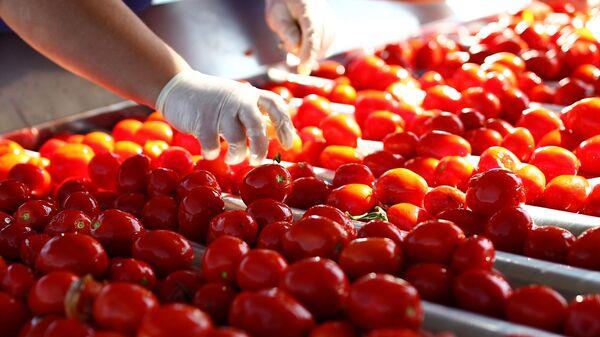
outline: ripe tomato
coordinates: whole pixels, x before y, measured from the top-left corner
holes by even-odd
[[[0,291],[0,335],[10,337],[15,337],[19,335],[19,332],[22,326],[26,323],[29,313],[26,305],[19,300],[8,294]]]
[[[176,146],[172,146],[165,150],[161,153],[157,160],[158,166],[173,170],[181,176],[185,176],[192,171],[194,167],[194,163],[192,159],[192,156],[189,151],[184,148]]]
[[[8,153],[0,156],[0,179],[6,179],[9,173],[16,165],[28,163],[30,161],[30,157],[24,152],[20,152],[16,154],[14,153]]]
[[[68,178],[55,188],[54,198],[58,201],[58,205],[62,205],[62,204],[69,195],[75,192],[82,191],[93,193],[96,193],[96,188],[90,180],[86,178]]]
[[[407,269],[404,275],[404,279],[417,289],[420,297],[424,300],[445,304],[449,302],[451,297],[452,273],[447,267],[441,264],[429,263],[419,263],[413,265]]]
[[[203,186],[199,186],[188,192],[180,201],[178,211],[178,224],[179,232],[190,240],[194,241],[203,242],[206,238],[210,219],[224,211],[224,203],[220,195],[219,191]]]
[[[235,272],[241,260],[249,251],[249,246],[243,241],[237,238],[230,236],[221,236],[208,245],[207,249],[202,258],[202,268],[205,279],[211,282],[224,282],[230,284],[235,284]]]
[[[28,296],[29,291],[35,282],[35,277],[33,271],[28,267],[20,263],[13,263],[8,266],[4,272],[0,285],[2,290],[9,294],[18,298],[24,298]]]
[[[486,90],[481,87],[470,87],[463,91],[462,94],[461,103],[463,107],[473,108],[474,109],[481,112],[486,118],[495,118],[500,116],[502,106],[500,101],[498,97],[492,93]]]
[[[175,132],[174,137],[173,135],[172,145],[175,146],[181,147],[189,151],[191,155],[201,155],[201,145],[198,139],[195,135],[187,133],[179,132]]]
[[[277,286],[283,274],[287,267],[287,262],[280,254],[274,251],[265,249],[252,249],[241,260],[236,271],[236,280],[238,285],[242,290],[251,291],[270,288]]]
[[[379,177],[388,170],[396,168],[403,167],[405,163],[405,159],[401,155],[395,154],[386,150],[380,150],[372,153],[368,155],[363,158],[363,164],[368,167],[375,177]]]
[[[295,116],[294,117],[294,123],[297,129],[301,129],[308,126],[319,126],[322,120],[331,113],[330,102],[326,98],[313,94],[311,94],[303,98],[303,102],[298,108]]]
[[[333,114],[326,117],[321,121],[319,126],[328,145],[336,145],[356,147],[358,138],[360,138],[362,134],[360,128],[352,116],[340,114]]]
[[[372,113],[376,111],[388,111],[402,115],[401,111],[401,107],[397,100],[388,92],[372,90],[366,90],[358,93],[355,103],[355,111],[354,116],[358,125],[362,128],[364,128],[367,117]]]
[[[6,180],[0,181],[0,211],[7,213],[12,213],[23,203],[30,198],[30,190],[27,185],[17,180],[10,179]]]
[[[498,274],[491,271],[479,269],[470,269],[457,276],[454,281],[453,286],[453,297],[458,307],[470,311],[496,317],[502,316],[505,311],[506,301],[512,292],[510,285]]]
[[[116,209],[111,209],[100,212],[92,221],[91,230],[91,236],[98,240],[106,250],[109,255],[114,256],[126,256],[130,254],[132,243],[143,230],[143,227],[137,218],[130,214]]]
[[[466,193],[466,199],[467,205],[471,210],[484,215],[490,215],[502,208],[516,207],[525,201],[525,192],[520,178],[510,171],[503,169],[491,169],[491,170],[474,175],[469,182],[469,186]]]
[[[156,290],[156,294],[162,303],[186,303],[191,301],[194,294],[205,281],[201,273],[201,270],[179,270],[170,274],[165,278],[159,282]]]
[[[105,132],[99,131],[92,131],[94,132],[87,133],[84,137],[82,143],[91,147],[95,154],[99,154],[113,151],[114,146],[114,142],[113,137],[109,134]]]
[[[409,259],[414,262],[448,263],[458,245],[464,241],[465,237],[463,231],[452,222],[445,220],[429,220],[418,225],[407,235],[405,245],[405,250]]]
[[[151,198],[145,203],[141,214],[145,228],[150,229],[157,229],[176,230],[178,226],[177,211],[178,205],[175,199],[166,195],[158,195]]]
[[[578,296],[569,304],[563,326],[564,333],[570,336],[579,337],[586,337],[600,334],[600,320],[597,314],[598,310],[600,310],[600,295],[588,295],[586,296]]]
[[[334,85],[328,97],[331,102],[343,104],[354,104],[356,100],[357,94],[356,89],[350,85],[342,83],[337,83],[339,84]]]
[[[113,207],[129,213],[139,218],[142,214],[143,208],[146,202],[146,198],[145,194],[137,192],[132,193],[127,193],[119,195],[114,201]]]
[[[418,137],[413,133],[409,131],[402,131],[389,134],[383,138],[383,149],[392,153],[399,154],[408,159],[413,158],[416,154],[416,149],[418,142]]]
[[[585,138],[592,137],[600,133],[600,121],[598,118],[598,108],[600,105],[600,99],[596,98],[586,98],[564,109],[561,113],[561,118],[567,128],[573,130],[578,135]]]
[[[117,141],[114,146],[114,151],[113,153],[117,155],[121,160],[125,160],[134,156],[143,154],[143,150],[142,146],[132,141]],[[152,145],[147,145],[150,146]]]
[[[61,182],[67,178],[74,177],[84,178],[88,176],[88,165],[94,155],[93,151],[89,146],[82,144],[71,143],[65,145],[54,152],[50,159],[50,165],[48,169],[56,182]]]
[[[530,231],[525,242],[524,251],[525,256],[561,263],[565,263],[567,254],[570,248],[576,240],[575,236],[570,232],[562,228],[551,226],[546,226],[542,227],[533,227]]]
[[[19,164],[12,167],[12,168],[8,173],[8,179],[14,179],[22,182],[28,187],[31,192],[31,195],[39,198],[47,196],[51,190],[51,183],[52,183],[50,175],[46,169],[29,163]]]
[[[420,326],[423,319],[423,311],[418,293],[416,289],[408,283],[401,279],[389,275],[379,274],[370,274],[361,278],[352,284],[347,304],[347,314],[355,324],[364,329],[389,328],[395,327],[416,329]]]
[[[286,221],[276,221],[264,226],[260,232],[256,242],[256,247],[259,248],[268,249],[283,253],[283,247],[282,238],[285,233],[291,227],[291,223]]]
[[[136,155],[125,160],[119,168],[117,175],[116,187],[120,193],[133,192],[144,192],[148,185],[148,176],[150,172],[150,161],[148,157],[144,155]]]
[[[135,284],[120,282],[113,282],[103,287],[94,301],[92,309],[94,320],[99,326],[103,328],[131,334],[135,332],[140,324],[146,313],[159,306],[158,301],[154,294],[145,288]]]
[[[523,111],[521,118],[518,121],[516,126],[528,129],[533,136],[536,143],[540,141],[542,137],[552,131],[563,127],[563,123],[559,117],[556,114],[549,110],[544,108],[531,108]]]
[[[343,321],[327,321],[316,326],[310,333],[309,337],[358,337],[358,335],[354,328],[350,323]]]
[[[327,204],[337,208],[352,215],[360,215],[369,212],[374,207],[376,202],[374,198],[372,188],[363,184],[347,184],[332,190],[327,199]]]
[[[3,227],[0,231],[0,256],[6,259],[14,260],[19,258],[20,254],[19,249],[22,242],[28,237],[36,233],[30,227],[22,226],[12,223]]]
[[[329,219],[341,225],[349,235],[349,239],[354,239],[356,236],[356,228],[354,223],[347,214],[343,212],[339,209],[328,205],[317,205],[310,208],[303,214],[302,219],[311,216],[321,216]]]
[[[404,261],[401,247],[391,240],[386,238],[360,238],[352,241],[347,245],[341,253],[339,259],[340,266],[350,279],[356,279],[361,277],[370,273],[382,273],[394,275],[398,274],[402,268]]]
[[[146,187],[146,191],[149,196],[165,195],[170,196],[174,195],[178,185],[179,176],[173,170],[162,168],[157,168],[149,172],[148,178],[148,182]],[[179,184],[183,183],[187,179],[184,177]],[[179,197],[183,197],[181,194]]]
[[[291,176],[293,180],[304,177],[314,177],[316,176],[312,166],[308,163],[304,162],[300,162],[292,164],[288,167],[287,168],[287,169]]]
[[[175,232],[167,230],[153,230],[141,233],[133,243],[132,248],[132,256],[151,265],[158,274],[166,275],[176,271],[190,268],[194,260],[194,252],[189,242],[181,235]]]
[[[75,232],[79,232],[85,234],[89,234],[91,230],[91,220],[86,214],[81,211],[75,210],[63,210],[53,216],[44,228],[44,233],[54,236],[62,233]]]
[[[492,215],[485,228],[484,234],[494,243],[494,247],[507,252],[522,253],[525,241],[533,225],[533,221],[527,212],[523,209],[519,207],[507,207],[501,209]]]
[[[289,266],[287,270],[283,273],[279,286],[279,288],[293,296],[313,314],[317,318],[324,318],[331,317],[342,310],[347,299],[350,287],[348,279],[343,270],[333,261],[316,257],[301,260]]]
[[[470,269],[480,269],[491,270],[494,262],[495,254],[495,248],[491,241],[485,237],[477,235],[474,235],[459,243],[452,257],[451,267],[456,273],[460,273]]]
[[[347,184],[354,183],[365,184],[371,187],[375,179],[374,175],[371,171],[366,165],[362,164],[354,163],[349,164],[345,164],[340,166],[335,170],[335,174],[332,183],[334,187],[339,187]]]
[[[67,210],[79,210],[83,212],[87,215],[92,217],[96,215],[99,211],[99,206],[97,200],[93,196],[93,195],[86,191],[78,191],[72,193],[66,197],[62,203],[62,209]]]
[[[262,228],[269,224],[280,221],[293,222],[293,216],[291,208],[282,202],[271,199],[258,199],[247,206],[246,212],[256,220],[260,228]]]
[[[586,200],[590,191],[589,181],[583,177],[574,175],[559,175],[554,178],[547,184],[543,193],[542,194],[541,202],[545,207],[572,212],[579,212],[585,205]]]
[[[387,215],[388,219],[393,225],[399,229],[409,231],[417,225],[417,224],[429,219],[431,217],[426,210],[418,206],[412,204],[406,203],[400,203],[393,205],[387,209]]]
[[[581,163],[581,170],[587,173],[598,175],[600,174],[600,166],[597,162],[598,155],[600,150],[600,136],[594,136],[582,142],[575,151],[577,157]]]
[[[286,258],[291,261],[296,261],[303,258],[317,256],[327,258],[336,259],[341,251],[347,244],[349,240],[349,235],[342,225],[330,219],[320,216],[309,216],[301,219],[284,234],[283,239],[283,246]]]
[[[526,203],[531,204],[535,204],[544,191],[546,184],[546,180],[544,175],[541,170],[534,166],[529,164],[523,164],[514,172],[522,181],[526,196]]]
[[[315,205],[321,204],[325,203],[330,192],[330,185],[324,181],[314,177],[302,177],[293,181],[291,193],[286,197],[285,202],[287,204],[291,207],[299,209],[307,209]]]
[[[434,180],[434,186],[446,185],[456,187],[462,191],[466,191],[469,180],[474,170],[473,165],[465,157],[453,156],[448,156],[441,159],[435,168],[433,180]]]
[[[213,321],[218,324],[225,324],[229,313],[230,307],[237,293],[234,288],[224,283],[218,282],[214,282],[210,283],[207,283],[201,286],[195,293],[193,301],[194,306],[198,307],[206,313],[209,314]]]
[[[208,227],[207,240],[209,243],[221,236],[227,235],[239,238],[249,244],[253,244],[258,233],[258,225],[255,219],[245,211],[239,210],[230,210],[219,214],[212,218]]]
[[[381,141],[389,134],[404,131],[405,123],[400,115],[384,110],[379,111],[375,111],[366,118],[363,128],[363,138],[368,140]]]
[[[330,145],[323,149],[319,156],[319,160],[322,167],[333,170],[336,170],[339,166],[350,163],[361,163],[361,160],[355,148],[346,146]]]
[[[248,205],[254,201],[263,198],[270,198],[282,202],[291,190],[291,176],[287,170],[282,166],[277,164],[267,164],[255,168],[249,171],[244,178],[240,188],[240,195],[245,204]]]
[[[314,320],[309,311],[305,308],[293,297],[278,288],[273,288],[254,292],[243,292],[236,297],[232,304],[229,316],[229,323],[233,326],[247,331],[254,336],[263,336],[300,337],[308,334],[315,324]]]
[[[183,304],[169,304],[153,308],[146,314],[142,320],[138,330],[138,335],[149,337],[191,337],[198,336],[212,329],[212,323],[209,316],[198,308]]]
[[[30,227],[37,231],[42,231],[48,222],[57,212],[57,208],[53,201],[41,200],[29,200],[26,201],[18,207],[15,213],[15,223],[24,226]]]
[[[107,278],[112,282],[126,282],[136,284],[147,288],[148,289],[154,289],[157,283],[155,272],[149,264],[140,260],[132,258],[113,258],[110,262]]]
[[[544,174],[547,180],[550,181],[555,177],[561,175],[576,175],[580,167],[580,163],[576,156],[571,152],[563,148],[556,146],[544,146],[536,149],[533,153],[529,162],[530,164],[539,168]]]
[[[71,272],[81,276],[91,274],[98,277],[104,274],[108,266],[108,258],[106,252],[100,243],[90,236],[84,234],[74,233],[66,233],[52,238],[42,248],[36,260],[35,265],[36,269],[44,273],[61,270]]]
[[[477,171],[482,172],[495,168],[500,168],[515,172],[521,163],[517,156],[507,149],[503,147],[497,146],[492,146],[482,152],[479,159]]]
[[[397,168],[388,171],[382,175],[379,178],[375,185],[375,195],[378,200],[383,203],[389,205],[405,202],[417,205],[422,205],[423,200],[428,188],[427,182],[419,175],[407,169],[401,168]]]
[[[600,241],[600,227],[595,227],[587,230],[579,236],[570,248],[567,258],[567,262],[571,265],[578,267],[596,270],[600,270],[600,255],[597,248]]]
[[[434,216],[448,209],[463,208],[465,207],[465,193],[454,187],[441,185],[430,190],[424,196],[423,204],[426,211],[430,214]]]
[[[143,123],[141,127],[136,132],[134,137],[136,142],[141,145],[144,145],[146,141],[151,140],[161,140],[166,142],[170,144],[173,138],[173,131],[171,127],[167,123],[160,121],[156,121],[150,120]]]
[[[478,155],[482,153],[487,149],[493,146],[499,146],[502,141],[502,135],[497,131],[490,128],[485,127],[481,127],[468,131],[465,135],[465,137],[472,146],[472,155]]]
[[[113,136],[116,141],[123,141],[121,140],[133,141],[137,132],[142,126],[142,122],[134,119],[123,119],[116,124],[113,128],[112,133]]]
[[[506,302],[506,315],[509,321],[530,326],[549,331],[556,331],[560,328],[565,317],[567,306],[567,302],[561,295],[551,288],[544,286],[534,285],[516,289],[508,298]]]
[[[434,177],[435,171],[439,163],[439,160],[431,157],[415,157],[405,162],[404,168],[413,172],[417,174],[423,178],[429,185],[433,185],[434,181]]]
[[[425,110],[437,109],[454,113],[459,111],[462,107],[461,101],[462,97],[461,93],[452,87],[445,85],[437,85],[427,89],[425,97],[423,101],[422,106]]]

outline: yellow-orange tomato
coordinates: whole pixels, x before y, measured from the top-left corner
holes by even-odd
[[[77,143],[69,143],[55,151],[50,160],[50,164],[48,168],[49,172],[57,183],[61,182],[65,179],[71,177],[82,178],[88,176],[88,164],[94,156],[93,150],[88,145]]]
[[[82,143],[84,139],[84,135],[78,134],[72,134],[74,135],[70,135],[66,138],[66,142],[69,143]]]
[[[83,140],[83,144],[90,146],[93,150],[95,154],[107,152],[112,152],[114,148],[114,142],[112,136],[104,132],[99,131],[95,131],[89,133],[85,135]]]
[[[324,118],[320,124],[320,128],[328,145],[338,145],[356,147],[358,138],[362,137],[360,128],[352,116],[336,114],[334,115],[330,115]]]
[[[9,153],[18,154],[24,151],[23,147],[17,143],[11,140],[5,139],[0,139],[0,156],[4,155]]]
[[[400,229],[404,230],[409,231],[415,226],[419,223],[423,221],[428,220],[430,217],[426,210],[418,206],[408,203],[399,203],[392,206],[387,209],[387,215],[389,222],[390,222]]]
[[[159,140],[151,140],[153,141],[148,141],[144,144],[143,149],[143,153],[148,156],[151,160],[153,163],[160,156],[162,152],[168,148],[169,148],[169,146],[166,142]]]
[[[529,163],[538,167],[545,175],[546,179],[551,180],[555,177],[561,175],[574,175],[578,172],[580,165],[579,159],[570,151],[558,146],[547,146],[536,149],[533,153],[529,162]]]
[[[344,104],[354,104],[357,94],[356,90],[352,86],[348,84],[341,83],[335,85],[329,95],[329,98],[331,102],[339,103]]]
[[[525,63],[520,57],[512,53],[506,52],[499,52],[486,57],[483,64],[500,64],[505,66],[509,68],[516,74],[523,72],[526,68]]]
[[[285,150],[278,139],[279,138],[272,138],[269,140],[268,153],[267,158],[275,158],[278,153],[281,157],[281,160],[286,161],[294,162],[298,161],[298,159],[302,151],[302,141],[299,135],[295,133],[293,139],[292,148]]]
[[[142,126],[144,124],[140,121],[133,119],[123,119],[116,124],[113,129],[112,134],[115,141],[125,141],[123,140],[131,141],[135,141],[135,135]]]
[[[147,121],[164,121],[164,117],[162,113],[158,111],[154,111],[148,116]]]
[[[434,174],[434,186],[445,185],[456,187],[462,191],[466,191],[469,179],[473,173],[474,169],[473,165],[469,162],[467,158],[458,156],[448,156],[440,160],[435,169]]]
[[[573,175],[562,175],[556,177],[550,181],[543,192],[542,199],[543,205],[550,208],[573,212],[578,212],[583,208],[590,190],[589,182],[584,177]]]
[[[151,140],[161,140],[166,142],[170,144],[173,138],[173,130],[170,125],[166,123],[161,121],[151,120],[144,122],[135,135],[135,139],[138,144],[144,145],[146,141]]]
[[[355,148],[347,146],[332,145],[327,147],[321,152],[320,157],[321,166],[325,168],[335,170],[340,166],[344,164],[351,163],[360,163],[361,160],[357,153]]]
[[[434,185],[435,171],[440,161],[438,159],[430,157],[415,157],[405,162],[407,163],[403,166],[407,169],[417,174],[423,178],[430,185]]]
[[[47,158],[39,156],[33,156],[29,159],[28,163],[39,167],[41,168],[45,168],[49,166],[50,162],[51,161]]]
[[[369,212],[375,205],[375,200],[372,189],[369,185],[352,183],[352,184],[343,185],[333,190],[329,195],[327,200],[327,204],[337,208],[352,215],[360,215]]]
[[[124,160],[135,155],[143,153],[143,147],[138,144],[134,142],[130,141],[116,141],[114,148],[114,153],[118,155],[122,160]]]
[[[503,147],[497,146],[492,146],[484,151],[480,156],[478,167],[478,172],[481,172],[489,170],[493,168],[503,168],[512,171],[516,170],[519,164],[520,164],[520,160],[509,150]]]
[[[14,153],[10,152],[0,156],[0,180],[5,179],[10,171],[15,165],[23,163],[27,163],[29,160],[29,156],[24,152]]]
[[[396,168],[388,171],[381,175],[375,185],[375,190],[377,199],[384,204],[391,205],[399,203],[410,203],[418,206],[422,205],[424,197],[428,190],[428,184],[421,176],[407,169],[401,168]]]
[[[546,179],[542,171],[535,166],[528,164],[522,164],[515,172],[521,179],[525,190],[526,198],[526,203],[531,204],[535,204],[544,191],[546,184]]]

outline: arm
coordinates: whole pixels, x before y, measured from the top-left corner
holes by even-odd
[[[156,99],[164,85],[178,73],[189,68],[188,64],[174,51],[151,31],[146,25],[119,0],[55,0],[51,1],[39,0],[0,0],[0,16],[17,34],[38,51],[63,67],[125,97],[151,107],[155,106]]]

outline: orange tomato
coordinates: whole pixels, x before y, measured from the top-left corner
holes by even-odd
[[[118,155],[123,160],[124,160],[135,155],[140,154],[143,152],[142,146],[132,141],[122,140],[124,141],[117,141],[114,146],[114,153]]]
[[[115,141],[135,141],[135,134],[139,131],[143,124],[143,123],[137,120],[133,119],[123,119],[116,124],[113,128],[112,134]]]
[[[319,126],[322,129],[324,137],[328,145],[338,145],[356,147],[358,138],[362,137],[360,128],[352,116],[336,114],[334,115],[330,115],[323,119]]]
[[[321,166],[325,168],[334,170],[338,167],[344,164],[351,163],[360,163],[361,160],[357,153],[355,148],[347,146],[331,145],[325,148],[321,153],[319,159],[320,157]]]
[[[23,147],[19,144],[11,140],[5,139],[0,139],[0,156],[10,153],[17,154],[18,154],[24,151]]]
[[[143,123],[140,129],[136,132],[135,137],[137,144],[144,145],[146,141],[151,140],[161,140],[166,142],[170,144],[173,139],[173,130],[170,125],[164,122],[160,121],[149,120]]]
[[[143,154],[147,155],[151,160],[151,162],[153,162],[157,159],[158,159],[162,152],[168,148],[169,148],[169,146],[166,142],[159,140],[152,140],[146,142],[143,147]]]
[[[114,149],[114,142],[112,136],[105,132],[98,131],[94,131],[89,133],[85,135],[83,140],[83,144],[90,146],[96,155],[97,154],[107,152],[112,152]]]
[[[84,178],[88,176],[88,163],[90,162],[94,155],[92,148],[84,144],[76,143],[71,143],[65,145],[57,150],[50,159],[50,164],[48,168],[49,172],[57,183],[61,183],[64,179],[72,177],[79,178]]]

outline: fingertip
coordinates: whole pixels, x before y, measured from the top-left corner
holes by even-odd
[[[286,122],[285,124],[284,122],[277,132],[277,135],[282,146],[285,150],[289,150],[293,145],[295,130],[290,124]]]
[[[229,165],[235,165],[240,163],[243,162],[246,157],[246,146],[245,141],[244,143],[234,144],[236,143],[230,144],[229,143],[228,151],[225,157],[225,163]]]
[[[202,151],[202,155],[204,159],[209,160],[213,160],[217,159],[220,153],[220,148],[213,149],[209,149],[203,148]]]

